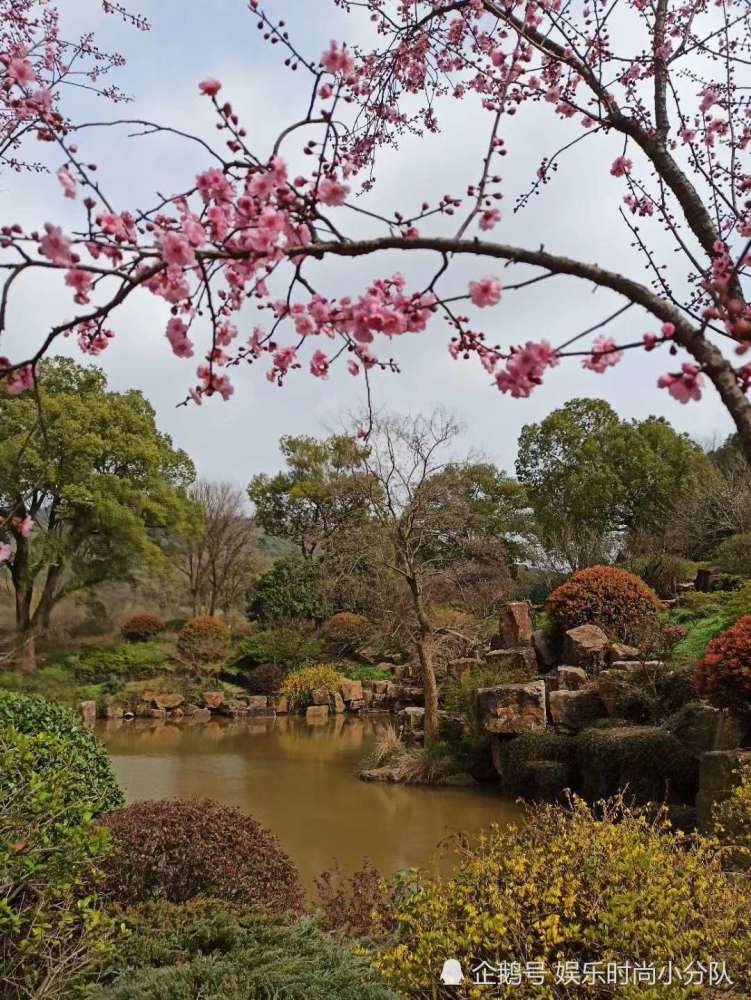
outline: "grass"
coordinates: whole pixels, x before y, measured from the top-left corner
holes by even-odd
[[[672,659],[675,664],[681,664],[694,662],[702,658],[710,641],[728,628],[740,618],[751,613],[751,582],[737,591],[720,591],[712,593],[694,593],[686,595],[677,607],[668,612],[667,619],[670,624],[679,625],[687,629],[686,637],[673,649]]]

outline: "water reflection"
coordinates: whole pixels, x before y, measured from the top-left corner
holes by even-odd
[[[338,718],[314,727],[297,718],[237,720],[213,720],[207,723],[130,722],[112,721],[98,725],[98,734],[109,750],[116,773],[129,801],[166,797],[212,797],[247,810],[273,831],[296,862],[306,886],[336,858],[345,870],[354,870],[368,857],[385,873],[412,866],[429,866],[438,841],[459,830],[473,832],[492,823],[505,824],[518,818],[518,807],[500,799],[494,790],[483,788],[422,788],[365,783],[356,778],[361,759],[385,718]]]

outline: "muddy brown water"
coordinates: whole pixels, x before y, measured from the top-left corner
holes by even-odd
[[[323,725],[310,725],[298,718],[211,721],[203,724],[151,722],[109,722],[98,725],[98,734],[106,746],[128,802],[152,798],[213,798],[248,811],[271,830],[297,865],[308,890],[316,877],[336,860],[344,871],[356,871],[367,857],[385,874],[409,867],[439,868],[445,872],[451,865],[450,848],[436,854],[437,845],[459,831],[474,833],[492,824],[506,825],[520,819],[519,806],[501,799],[492,788],[478,786],[468,788],[399,786],[362,782],[356,775],[383,719],[339,717]]]

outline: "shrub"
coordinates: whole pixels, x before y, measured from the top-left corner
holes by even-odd
[[[300,888],[296,868],[280,847],[275,838],[252,817],[235,808],[214,801],[153,800],[133,804],[109,815],[105,822],[113,837],[115,850],[107,864],[109,894],[119,903],[126,905],[160,899],[180,903],[199,895],[207,895],[228,901],[265,907],[274,911],[297,910],[300,905]]]
[[[75,760],[70,759],[70,745],[64,737],[45,732],[26,736],[6,728],[0,732],[0,995],[7,998],[30,997],[49,999],[71,996],[86,977],[108,954],[113,934],[113,923],[98,907],[95,891],[101,875],[99,866],[109,846],[106,832],[93,825],[89,801],[79,795],[82,779]]]
[[[291,707],[295,710],[302,710],[310,704],[312,691],[322,689],[332,694],[338,691],[342,678],[335,665],[322,663],[317,665],[303,668],[290,673],[285,679],[282,685],[281,694],[289,698]]]
[[[501,785],[504,794],[511,798],[526,796],[534,783],[535,765],[542,763],[555,763],[563,766],[569,774],[576,755],[576,743],[574,739],[549,730],[538,732],[529,732],[502,743],[499,747],[499,757]]]
[[[51,702],[40,696],[0,691],[0,733],[12,730],[30,736],[44,734],[59,738],[64,747],[71,772],[66,783],[66,793],[95,814],[115,808],[122,803],[123,797],[105,750],[69,709]],[[39,753],[43,751],[43,744],[39,744]]]
[[[327,615],[326,603],[322,594],[322,578],[319,563],[293,554],[278,560],[267,572],[260,576],[249,593],[248,616],[266,623],[303,621],[318,622]]]
[[[659,553],[654,555],[640,558],[629,563],[629,569],[638,576],[662,598],[674,598],[680,591],[680,585],[685,582],[691,581],[695,578],[698,564],[669,553]]]
[[[203,615],[188,621],[179,632],[177,640],[177,649],[180,656],[192,666],[218,662],[225,658],[229,650],[230,630],[222,620],[210,615]]]
[[[488,664],[478,666],[467,673],[459,680],[453,677],[448,677],[441,686],[440,694],[443,708],[452,715],[459,716],[470,722],[474,722],[475,714],[474,708],[475,692],[480,688],[491,687],[504,684],[528,682],[530,679],[528,671],[522,667],[517,668],[513,667]]]
[[[130,932],[124,943],[114,983],[98,987],[88,995],[94,1000],[195,1000],[198,996],[219,1000],[398,1000],[364,958],[349,951],[340,940],[324,934],[310,918],[291,924],[267,913],[239,909],[213,900],[195,900],[178,906],[165,903],[154,903],[128,911],[123,917]]]
[[[282,683],[283,673],[281,669],[273,664],[262,664],[252,670],[248,676],[246,686],[248,691],[253,694],[264,695],[271,695],[278,692]]]
[[[140,613],[129,618],[121,627],[121,635],[127,642],[142,642],[150,640],[165,630],[166,626],[164,621],[158,616],[150,613]]]
[[[71,673],[76,680],[83,683],[120,685],[124,681],[151,679],[164,671],[166,657],[164,649],[157,643],[145,641],[136,643],[125,642],[104,646],[92,646],[77,653],[68,655],[59,661],[60,666]]]
[[[747,764],[740,769],[738,783],[733,789],[728,798],[715,804],[713,811],[713,831],[729,852],[732,865],[745,870],[751,868],[751,766]]]
[[[722,570],[728,573],[743,576],[751,576],[751,531],[731,536],[723,541],[714,553],[713,562]]]
[[[728,707],[747,712],[751,711],[751,614],[739,619],[732,627],[709,643],[706,654],[697,666],[694,679],[697,690],[720,707]]]
[[[321,628],[321,633],[335,653],[339,655],[344,655],[352,652],[367,640],[370,630],[369,622],[364,616],[349,612],[339,612],[328,619]]]
[[[671,833],[661,816],[654,820],[616,800],[595,811],[575,799],[570,810],[550,805],[531,806],[521,829],[494,827],[476,842],[459,846],[459,861],[450,879],[418,874],[411,891],[402,893],[395,903],[396,935],[374,962],[394,989],[408,996],[436,996],[435,988],[446,955],[458,959],[467,977],[483,958],[497,968],[500,962],[522,962],[532,956],[547,969],[544,988],[522,975],[520,984],[501,990],[501,996],[561,998],[613,996],[613,986],[556,984],[554,976],[558,961],[572,962],[582,969],[585,962],[632,962],[640,955],[659,969],[670,962],[682,969],[691,962],[725,961],[740,996],[751,983],[751,897],[739,891],[736,880],[722,870],[721,852],[715,842]],[[632,985],[621,990],[624,997],[660,995],[661,1000],[683,1000],[693,994],[685,982],[661,983],[657,992]],[[465,980],[457,995],[480,1000],[490,992]]]
[[[578,572],[551,594],[545,607],[554,633],[559,639],[567,630],[588,623],[599,625],[614,639],[635,644],[651,638],[659,626],[659,613],[662,606],[656,594],[644,581],[623,569],[605,566],[594,566]]]
[[[259,665],[269,663],[288,669],[295,668],[319,661],[324,654],[325,643],[311,632],[300,628],[284,627],[258,631],[235,644],[232,664],[242,670],[250,670]]]

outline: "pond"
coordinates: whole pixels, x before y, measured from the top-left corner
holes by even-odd
[[[298,866],[305,886],[312,888],[313,880],[336,860],[344,871],[355,871],[368,858],[385,874],[409,867],[434,865],[436,845],[456,831],[473,833],[495,822],[502,826],[520,818],[519,806],[501,799],[492,787],[415,787],[362,782],[357,776],[363,754],[367,752],[383,719],[339,717],[323,725],[308,725],[304,719],[291,718],[211,721],[203,724],[151,722],[109,722],[98,725],[98,734],[108,748],[117,776],[129,802],[150,798],[176,797],[183,798],[210,797],[244,809],[271,830]]]

